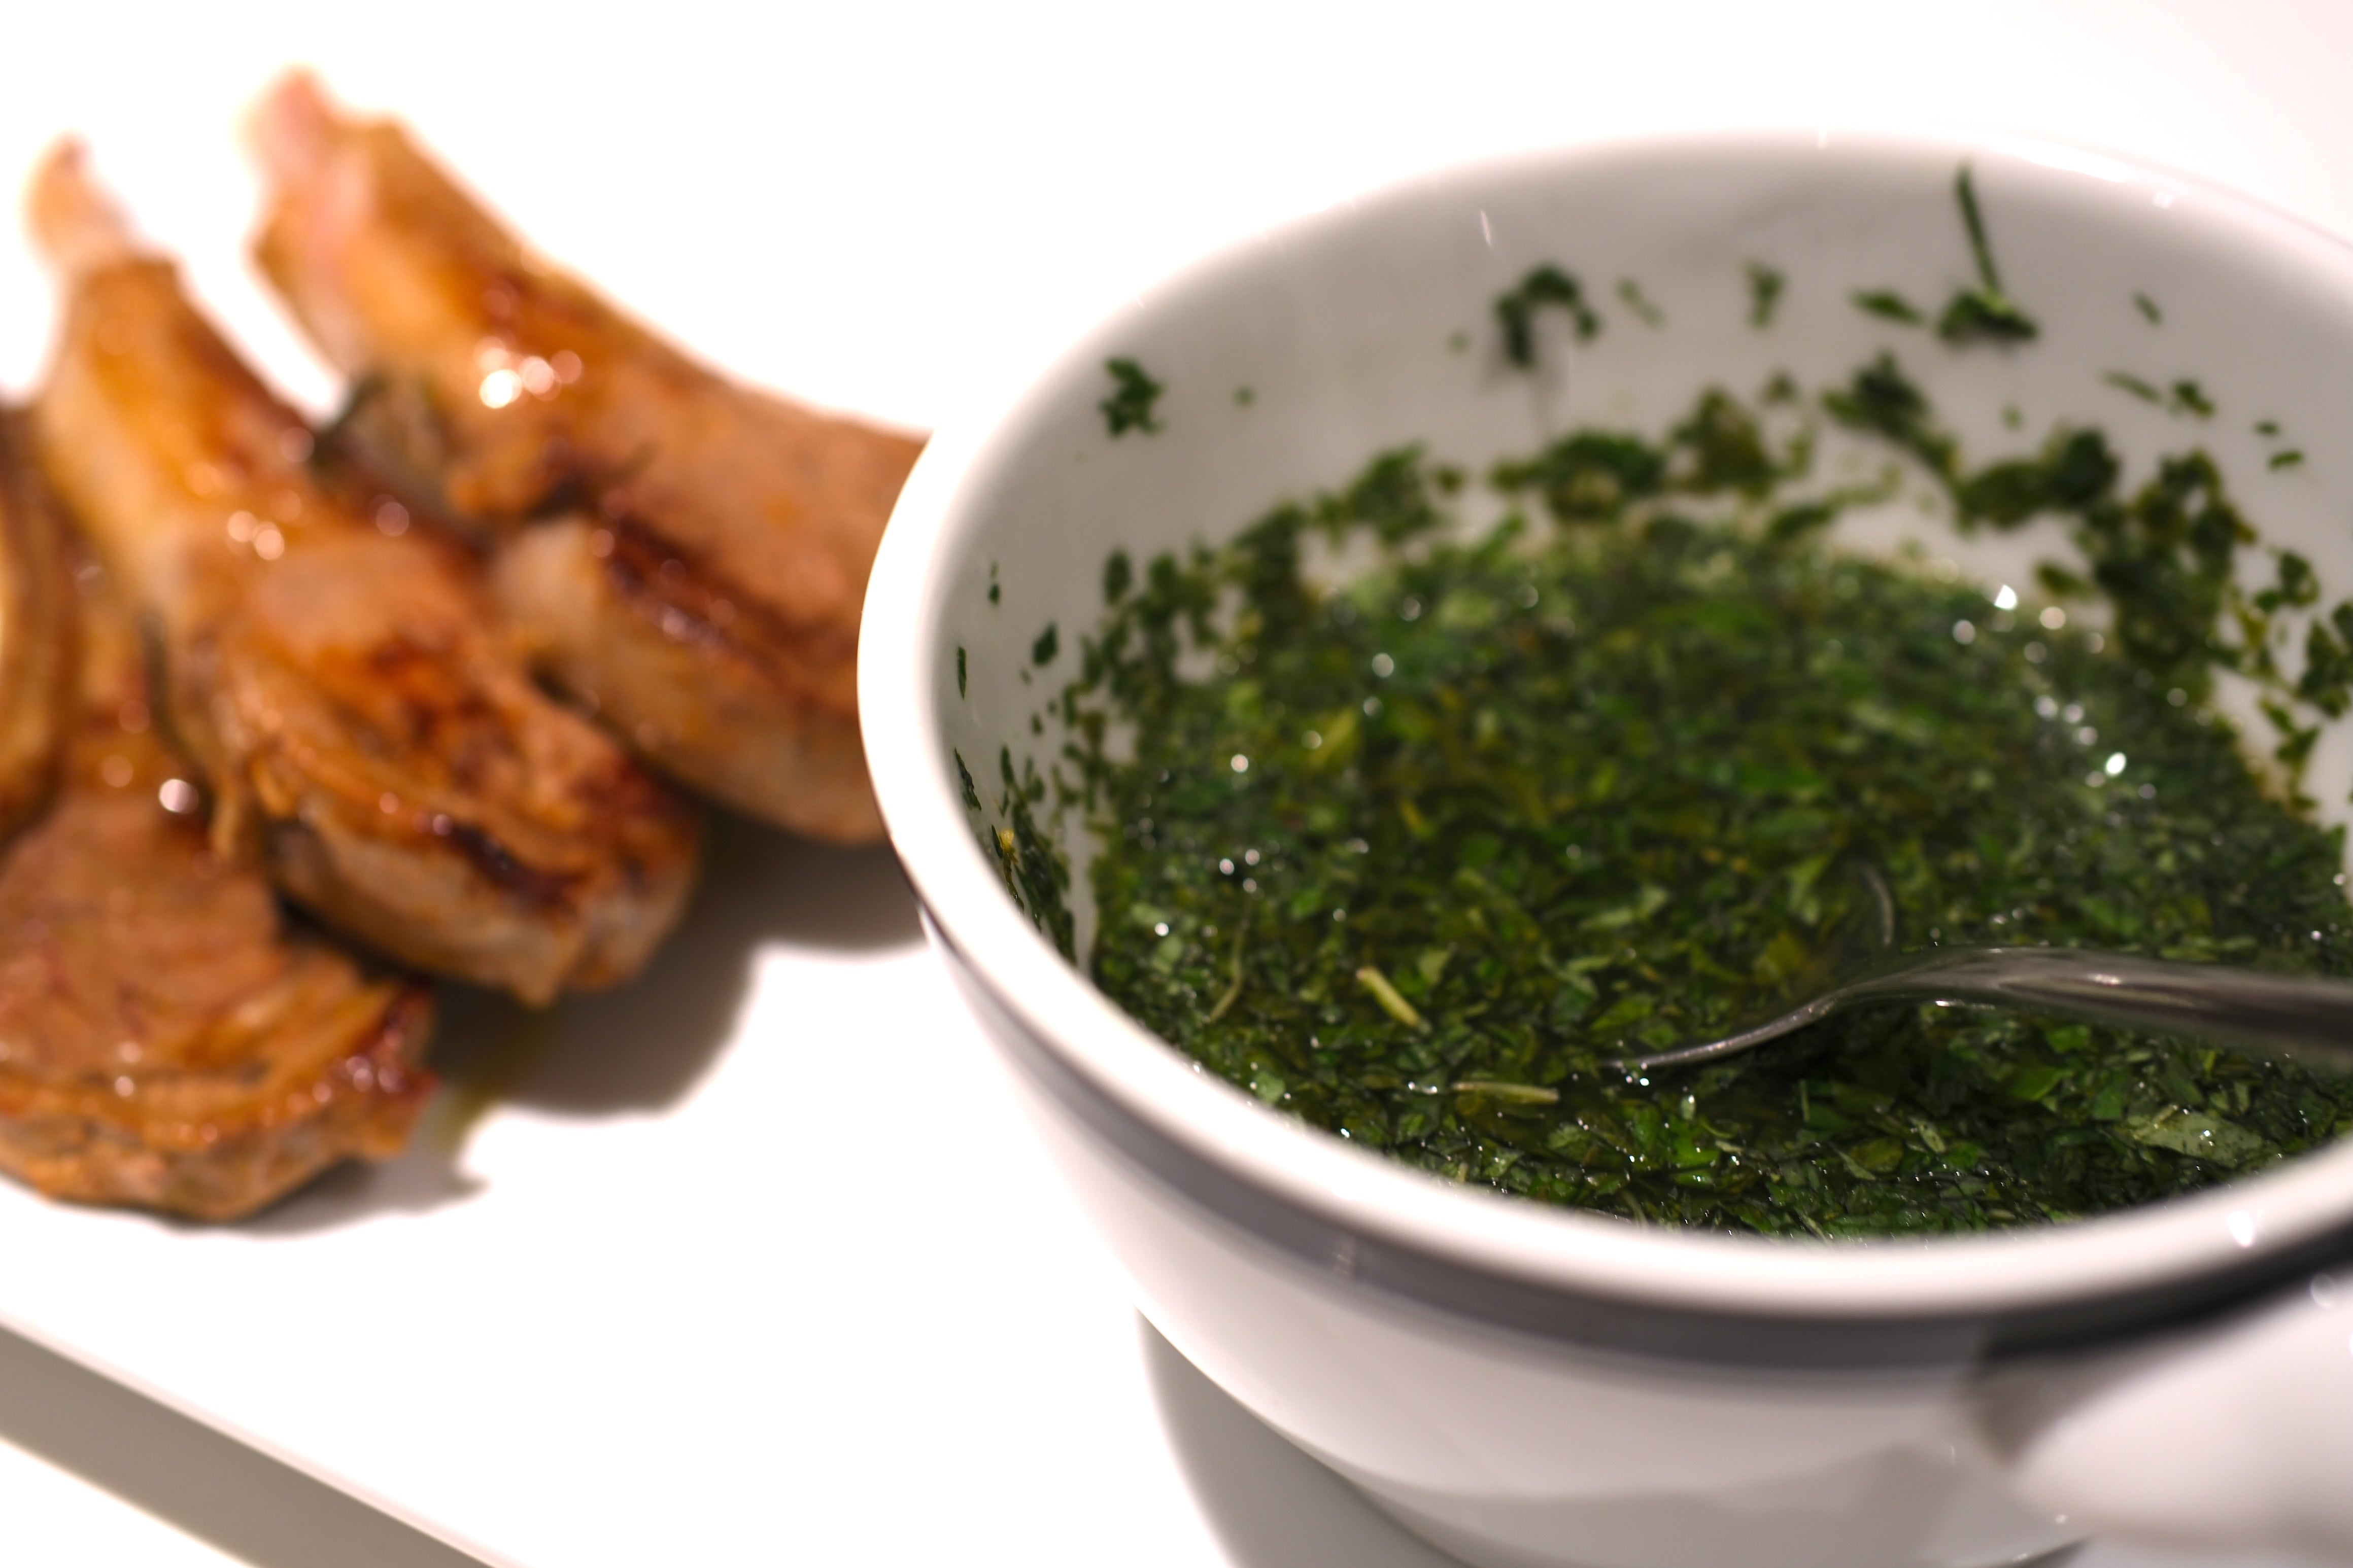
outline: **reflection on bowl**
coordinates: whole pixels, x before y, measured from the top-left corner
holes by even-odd
[[[1039,1131],[1170,1342],[1238,1399],[1425,1536],[1482,1564],[1993,1563],[2057,1548],[2102,1521],[2154,1532],[2353,1542],[2353,1504],[2337,1483],[2353,1447],[2281,1443],[2264,1415],[2353,1370],[2313,1358],[2315,1321],[2345,1340],[2335,1295],[2300,1284],[2353,1234],[2353,1149],[2337,1148],[2205,1194],[2074,1225],[1934,1242],[1820,1245],[1689,1234],[1541,1207],[1431,1178],[1300,1126],[1194,1067],[1113,1006],[1056,948],[1091,942],[1087,836],[1018,785],[1050,774],[1069,738],[1050,700],[1103,605],[1104,563],[1227,538],[1277,500],[1333,486],[1376,451],[1413,440],[1475,471],[1582,422],[1662,432],[1703,385],[1834,384],[1892,343],[1971,451],[2009,452],[2069,419],[2103,424],[2130,469],[2194,437],[2239,483],[2269,545],[2295,549],[2335,595],[2353,587],[2352,473],[2316,437],[2353,423],[2353,254],[2270,213],[2164,174],[2044,145],[1810,136],[1697,137],[1531,156],[1450,173],[1335,209],[1213,258],[1139,299],[1006,405],[935,440],[900,504],[873,580],[860,651],[863,724],[886,819],[951,971],[1018,1081]],[[2041,323],[2031,348],[1957,353],[1850,297],[1866,286],[1937,305],[1984,288],[1955,231],[1952,172],[1966,161],[2001,230],[2001,279]],[[1841,544],[1881,552],[1918,538],[1969,575],[2007,582],[2067,546],[2054,529],[1961,537],[1906,493],[1841,523]],[[2126,1384],[2146,1426],[2175,1373],[2237,1354],[2240,1416],[2200,1411],[2156,1458],[2099,1426]],[[1538,289],[1527,372],[1491,303],[1555,262],[1588,279],[1632,279],[1609,330],[1580,342],[1573,303]],[[2329,725],[2316,738],[2306,787],[2343,819],[2353,726]],[[1046,914],[1050,851],[1070,862],[1066,933]],[[1781,278],[1769,331],[1757,330],[1752,260]],[[2259,419],[2306,433],[2302,462],[2273,468],[2283,444]],[[2212,417],[2163,389],[2190,380]],[[2139,1381],[2093,1376],[2133,1355]],[[2133,297],[2164,302],[2161,337]],[[2295,1279],[2295,1308],[2265,1305]]]

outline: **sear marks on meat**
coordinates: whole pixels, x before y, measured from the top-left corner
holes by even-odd
[[[494,596],[553,678],[628,738],[638,752],[683,782],[743,809],[821,837],[857,841],[870,837],[867,818],[873,809],[858,731],[813,705],[777,701],[776,668],[786,660],[772,653],[752,616],[711,590],[708,578],[683,572],[659,541],[633,527],[568,517],[535,525],[496,552],[491,563]],[[781,798],[765,804],[755,790],[796,780],[788,816]]]
[[[355,386],[340,434],[425,507],[448,515],[503,554],[492,573],[497,594],[547,673],[669,774],[735,807],[814,837],[855,843],[881,836],[856,727],[855,658],[860,612],[873,553],[920,442],[733,384],[688,357],[528,251],[420,153],[397,125],[343,118],[309,78],[295,75],[267,98],[255,126],[270,195],[256,256],[301,324]]]
[[[407,963],[506,988],[531,1003],[624,978],[639,967],[678,918],[692,880],[700,828],[694,814],[596,728],[541,693],[512,649],[496,637],[476,566],[460,546],[421,531],[390,531],[312,455],[311,432],[252,374],[183,295],[172,264],[141,249],[69,145],[36,174],[30,208],[37,239],[59,273],[66,300],[62,332],[33,419],[42,464],[103,559],[160,636],[168,718],[212,791],[215,847],[226,856],[257,855],[280,887],[330,924]]]
[[[0,843],[21,828],[47,803],[70,710],[73,673],[69,636],[69,580],[65,572],[58,531],[46,524],[45,498],[37,493],[37,478],[23,457],[24,438],[14,413],[0,409]]]
[[[368,974],[322,941],[287,932],[270,888],[256,871],[221,859],[210,847],[191,767],[161,741],[136,630],[94,566],[82,574],[79,679],[58,789],[47,814],[0,854],[0,1167],[55,1198],[152,1207],[206,1219],[230,1219],[259,1209],[346,1158],[385,1158],[400,1151],[433,1082],[420,1064],[432,1021],[428,994],[417,984]],[[29,531],[55,552],[58,536],[45,516],[19,511],[5,547],[12,558]]]

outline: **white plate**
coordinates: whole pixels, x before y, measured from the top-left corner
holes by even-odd
[[[1146,1418],[1130,1310],[1046,1176],[915,932],[912,904],[887,853],[824,851],[735,826],[714,843],[709,879],[684,931],[638,984],[538,1017],[480,994],[453,1005],[444,1050],[457,1067],[453,1105],[504,1075],[501,1103],[453,1149],[443,1120],[401,1161],[334,1176],[251,1224],[218,1229],[61,1207],[0,1187],[5,1322],[492,1561],[551,1568],[741,1560],[941,1561],[975,1540],[1031,1541],[1037,1562],[1088,1562],[1155,1516],[1159,1542],[1125,1560],[1187,1563],[1180,1497]]]

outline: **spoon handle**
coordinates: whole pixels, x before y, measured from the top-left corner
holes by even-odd
[[[1886,962],[1837,990],[1835,1005],[1934,999],[2052,1015],[2197,1038],[2258,1053],[2291,1056],[2313,1066],[2353,1073],[2353,984],[2338,980],[2059,948],[1944,948]]]

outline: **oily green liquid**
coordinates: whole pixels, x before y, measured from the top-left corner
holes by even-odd
[[[2245,531],[2203,458],[2178,459],[2129,495],[2097,435],[2063,434],[2040,456],[1968,474],[1891,360],[1821,401],[1831,418],[1913,453],[1944,481],[1962,519],[1999,527],[2052,511],[2071,520],[2092,576],[2057,572],[2007,610],[1977,586],[1832,552],[1817,529],[1857,496],[1783,500],[1810,447],[1766,440],[1761,411],[1712,393],[1664,443],[1586,431],[1486,477],[1525,507],[1483,541],[1447,542],[1448,496],[1466,481],[1409,450],[1385,454],[1343,490],[1276,510],[1227,548],[1106,571],[1108,611],[1061,705],[1080,723],[1086,810],[1101,829],[1092,974],[1127,1010],[1207,1067],[1306,1122],[1460,1182],[1646,1220],[1783,1235],[1955,1232],[2091,1215],[2203,1187],[2353,1131],[2353,1085],[2194,1044],[1954,1007],[1881,1008],[1839,1017],[1739,1058],[1636,1078],[1609,1064],[1629,1052],[1703,1038],[1799,984],[1874,866],[1896,899],[1902,944],[2052,942],[2324,973],[2353,972],[2340,839],[2257,782],[2230,726],[2204,708],[2214,668],[2251,663],[2221,630],[2310,600],[2287,557],[2273,604],[2235,597],[2230,564]],[[1006,796],[1021,829],[996,835],[1010,886],[1059,934],[1069,926],[1008,759]],[[1361,532],[1388,546],[1388,564],[1335,594],[1308,585],[1302,549]],[[2283,704],[2341,702],[2353,659],[2315,695],[2277,680]],[[1103,742],[1103,725],[1133,726],[1133,760]],[[2278,721],[2285,765],[2301,762],[2294,714]],[[1187,647],[1215,659],[1206,679],[1178,673]]]
[[[2311,822],[2302,773],[2323,721],[2353,712],[2353,599],[2326,609],[2310,563],[2263,547],[2202,449],[2168,456],[2135,489],[2098,429],[2060,426],[2037,450],[1973,468],[1891,351],[1813,397],[1779,376],[1751,402],[1711,390],[1663,437],[1581,429],[1474,479],[1406,448],[1381,454],[1341,489],[1276,508],[1225,548],[1104,565],[1105,612],[1054,707],[1072,742],[1044,773],[1002,749],[987,797],[960,756],[964,796],[1014,899],[1066,955],[1078,956],[1054,819],[1076,813],[1099,835],[1092,974],[1112,997],[1205,1067],[1313,1125],[1460,1182],[1643,1220],[1788,1236],[1930,1234],[2067,1219],[2206,1187],[2353,1131],[2353,1084],[2201,1046],[2043,1019],[1923,1005],[1846,1014],[1741,1057],[1638,1077],[1611,1064],[1751,1021],[1813,984],[1874,869],[1899,906],[1899,946],[2048,942],[2330,974],[2353,972],[2341,836]],[[2057,519],[2074,554],[2000,592],[1827,549],[1825,525],[1926,479],[1963,531]],[[1977,280],[1934,311],[1886,288],[1853,290],[1853,307],[1950,353],[2020,352],[2041,327],[2005,290],[1968,167],[1953,187]],[[1555,318],[1581,343],[1604,331],[1609,302],[1548,263],[1492,302],[1504,363],[1533,368]],[[1811,472],[1820,416],[1884,450],[1893,461],[1874,483],[1826,489]],[[1107,434],[1151,438],[1160,385],[1132,360],[1108,363]],[[2253,683],[2270,734],[2241,738],[2208,707],[2218,672]],[[2216,408],[2194,380],[2159,387],[2115,371],[2104,386],[2201,422]],[[1319,542],[1377,552],[1385,564],[1332,593],[1303,569]],[[1449,510],[1477,482],[1514,509],[1488,538],[1462,543]],[[1786,279],[1758,260],[1746,265],[1750,327],[1770,331]],[[1667,315],[1627,279],[1617,298],[1652,328]],[[1050,626],[1031,649],[1040,670],[1063,651]],[[2267,787],[2244,760],[2259,742],[2274,766]]]

